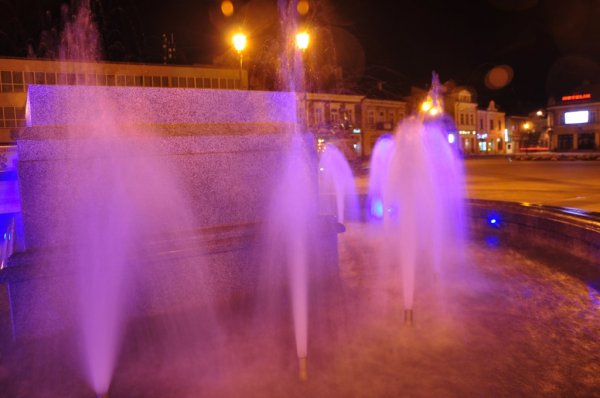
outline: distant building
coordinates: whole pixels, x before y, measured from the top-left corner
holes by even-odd
[[[455,126],[459,137],[459,144],[463,153],[471,154],[480,152],[477,137],[477,109],[478,105],[475,99],[475,94],[474,90],[464,86],[450,86],[446,83],[447,90],[444,99],[444,106],[446,114],[450,115],[454,120]]]
[[[361,140],[361,106],[364,96],[359,95],[316,93],[300,93],[297,100],[301,104],[306,100],[308,104],[307,108],[300,106],[300,112],[304,112],[304,120],[306,127],[316,135],[318,149],[322,149],[327,142],[333,142],[345,154],[348,159],[356,159],[362,155]]]
[[[351,160],[370,155],[377,140],[382,134],[393,133],[396,126],[407,115],[407,103],[402,101],[368,98],[363,95],[317,93],[307,93],[305,98],[303,93],[298,96],[299,103],[308,102],[308,107],[305,111],[300,105],[301,112],[305,112],[305,122],[307,126],[316,136],[320,148],[328,142],[334,142],[346,155]]]
[[[209,66],[186,66],[133,64],[119,63],[63,61],[32,59],[0,58],[0,143],[8,144],[13,142],[11,138],[11,130],[25,125],[25,108],[27,84],[122,86],[159,87],[229,89],[248,89],[248,76],[246,70],[241,74],[239,68],[221,68]]]
[[[486,110],[477,110],[477,132],[476,136],[477,142],[477,146],[479,153],[485,153],[492,154],[505,153],[506,149],[506,143],[508,139],[506,132],[505,113],[500,111],[496,106],[494,101],[491,100]]]
[[[566,94],[557,100],[551,100],[547,109],[548,132],[551,150],[558,151],[595,150],[600,149],[600,85],[585,86],[571,93]]]
[[[506,123],[507,135],[510,145],[507,149],[507,153],[512,153],[525,152],[530,148],[538,145],[534,145],[532,136],[533,130],[533,122],[529,116],[506,116]]]
[[[365,98],[362,103],[362,147],[364,156],[370,156],[377,140],[384,134],[393,134],[399,122],[404,119],[407,115],[408,104],[404,101],[381,99]]]

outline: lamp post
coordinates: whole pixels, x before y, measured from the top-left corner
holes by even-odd
[[[238,33],[234,34],[232,38],[232,42],[235,49],[239,55],[240,62],[239,77],[239,89],[242,89],[242,80],[243,56],[243,52],[247,45],[247,36],[239,31]]]
[[[306,71],[307,67],[304,61],[304,55],[310,43],[310,36],[308,32],[304,30],[297,33],[295,39],[296,48],[300,50],[302,54],[304,70]],[[308,127],[308,120],[309,116],[308,112],[307,91],[308,90],[307,83],[307,74],[308,73],[304,72],[304,94],[305,122]]]

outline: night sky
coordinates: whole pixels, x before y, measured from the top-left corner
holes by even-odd
[[[426,88],[430,81],[432,69],[438,72],[442,81],[453,80],[458,84],[475,87],[480,105],[485,105],[492,99],[509,114],[524,114],[545,105],[549,96],[558,96],[582,86],[600,84],[600,0],[416,0],[410,1],[312,0],[308,15],[299,21],[314,30],[315,49],[310,58],[316,89],[339,92],[380,94],[392,98],[408,94],[411,85]],[[161,33],[174,33],[177,50],[177,63],[235,65],[237,59],[228,42],[229,34],[239,26],[249,33],[251,45],[246,54],[246,65],[256,77],[266,76],[277,52],[280,33],[275,0],[234,0],[235,12],[231,17],[222,16],[219,0],[90,0],[99,26],[105,60],[161,63]],[[61,0],[0,0],[0,55],[52,57],[53,36],[61,27]],[[491,88],[484,77],[498,65],[507,65],[513,72],[512,80],[502,87]],[[329,73],[337,67],[344,69],[343,79],[334,80]]]

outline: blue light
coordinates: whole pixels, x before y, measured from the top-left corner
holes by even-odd
[[[501,223],[501,219],[497,213],[492,213],[487,216],[487,222],[490,227],[496,228],[500,228]]]
[[[449,135],[448,133],[448,140],[449,144],[453,144],[455,142],[455,138],[456,138],[454,134],[450,133]]]
[[[381,200],[375,200],[371,202],[371,214],[376,217],[378,218],[382,218],[384,213],[384,209],[383,204]]]
[[[500,238],[498,236],[494,235],[488,235],[483,239],[485,239],[485,243],[486,243],[488,247],[494,248],[499,247],[500,242]]]

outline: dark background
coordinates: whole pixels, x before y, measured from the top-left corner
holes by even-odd
[[[600,83],[600,0],[416,0],[412,1],[312,0],[308,15],[298,20],[312,29],[314,48],[307,58],[313,75],[313,89],[398,97],[408,94],[411,85],[426,88],[430,81],[432,70],[438,71],[442,81],[453,79],[457,84],[475,87],[480,105],[485,105],[492,99],[509,114],[523,114],[544,106],[549,98]],[[230,33],[241,27],[249,35],[250,45],[245,56],[245,64],[258,87],[269,88],[268,77],[277,66],[278,53],[282,47],[277,0],[234,0],[235,12],[230,18],[222,15],[219,0],[89,0],[100,32],[104,59],[113,61],[162,63],[162,33],[174,34],[177,64],[200,64],[237,65],[237,56],[229,44]],[[0,56],[56,58],[60,29],[70,13],[63,7],[76,1],[44,0],[0,0]],[[497,65],[507,65],[513,72],[512,80],[504,87],[493,89],[486,85],[485,75]],[[343,76],[334,74],[336,69],[343,69]]]

